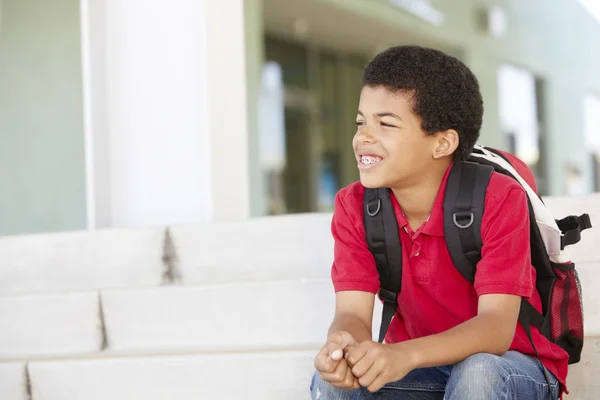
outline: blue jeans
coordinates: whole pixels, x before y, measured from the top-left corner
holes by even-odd
[[[549,372],[551,394],[538,360],[515,351],[510,351],[501,357],[489,354],[476,354],[453,366],[418,369],[411,372],[400,381],[389,383],[376,393],[371,393],[365,388],[349,391],[338,389],[321,380],[319,374],[315,373],[310,388],[312,400],[385,400],[529,400],[556,400],[559,395],[559,385],[557,379]]]

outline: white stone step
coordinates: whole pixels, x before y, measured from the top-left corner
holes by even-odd
[[[100,313],[98,292],[0,297],[0,360],[92,355],[101,351],[104,343],[103,327],[107,335],[108,353],[160,353],[185,350],[215,350],[305,348],[321,344],[332,320],[335,294],[328,280],[315,280],[200,286],[172,286],[147,289],[107,290],[102,293],[103,317]]]
[[[98,352],[101,348],[102,340],[100,318],[98,302],[99,297],[97,292],[55,294],[0,297],[0,359],[83,354]]]
[[[308,398],[313,359],[316,350],[295,352],[237,354],[105,359],[32,362],[29,367],[33,399],[54,400],[163,400],[169,399],[186,400],[212,399],[279,400],[304,400]]]
[[[569,369],[567,384],[570,389],[570,394],[564,398],[567,400],[597,400],[600,396],[600,381],[598,378],[600,375],[600,337],[587,337],[584,342],[584,348],[581,361],[577,364],[571,365]]]
[[[215,223],[176,227],[170,228],[180,261],[180,268],[183,282],[187,284],[200,283],[239,282],[304,278],[308,279],[329,277],[333,256],[333,240],[331,234],[331,214],[304,214],[252,219],[247,221]]]
[[[142,289],[115,289],[102,291],[104,330],[107,334],[108,352],[112,354],[137,353],[160,353],[185,350],[200,351],[262,349],[279,349],[312,347],[321,344],[333,317],[335,296],[329,279],[311,280],[258,282],[214,285],[181,285]],[[0,297],[0,348],[0,359],[17,359],[94,354],[100,351],[104,342],[98,292]],[[600,279],[600,263],[579,263],[584,299],[585,332],[587,336],[600,336],[600,294],[595,288]],[[381,304],[377,300],[374,314],[373,333],[376,338],[379,327]]]
[[[0,397],[4,400],[29,400],[27,392],[27,386],[25,370],[25,364],[21,363],[0,363]]]
[[[252,219],[243,221],[210,223],[172,227],[170,231],[170,241],[166,239],[165,228],[147,229],[121,229],[26,235],[0,238],[0,253],[3,257],[0,272],[0,295],[92,290],[96,289],[156,287],[162,283],[167,264],[173,267],[175,280],[185,284],[260,281],[275,279],[325,278],[329,276],[333,255],[333,243],[330,232],[331,214],[304,214]],[[170,256],[168,264],[162,259],[165,254]]]
[[[266,352],[231,354],[194,355],[147,357],[128,357],[102,359],[39,361],[28,364],[33,399],[54,400],[162,400],[166,399],[191,400],[216,398],[225,400],[230,399],[267,400],[272,399],[303,400],[308,398],[308,390],[313,370],[312,363],[318,349],[270,353]],[[587,339],[582,363],[571,366],[568,382],[571,394],[565,399],[580,400],[596,400],[600,387],[597,377],[600,372],[600,339]],[[0,364],[0,388],[5,399],[24,400],[24,387],[23,366],[15,363],[6,375],[5,365]],[[4,393],[16,395],[8,398]]]
[[[204,286],[180,286],[134,290],[108,290],[103,292],[104,313],[109,341],[110,349],[117,352],[190,349],[207,350],[302,348],[320,345],[326,337],[328,327],[332,320],[334,308],[334,294],[329,280],[315,281],[292,281]]]
[[[5,237],[0,238],[0,252],[2,263],[0,270],[0,294],[40,293],[47,292],[82,291],[100,288],[156,286],[160,284],[163,270],[161,259],[164,234],[163,229],[107,230],[39,234]]]
[[[57,233],[4,237],[0,238],[0,252],[3,262],[0,272],[0,295],[91,290],[96,289],[157,287],[163,282],[165,246],[170,257],[169,264],[175,269],[174,274],[184,284],[206,284],[226,282],[264,281],[274,279],[326,278],[329,274],[333,255],[333,242],[330,231],[331,213],[319,213],[260,218],[241,221],[209,223],[170,227],[171,243],[165,240],[165,228],[125,229]],[[574,260],[578,262],[600,261],[596,248],[600,235],[600,194],[572,198],[550,197],[544,199],[557,218],[572,214],[589,213],[597,227],[582,233],[582,241],[572,248]]]
[[[600,261],[595,262],[579,262],[576,267],[580,279],[583,299],[584,321],[584,331],[587,336],[596,336],[600,337]]]

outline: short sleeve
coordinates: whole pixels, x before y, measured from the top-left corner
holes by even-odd
[[[334,212],[331,227],[334,243],[334,260],[331,273],[333,285],[336,292],[350,290],[363,291],[373,293],[377,293],[379,289],[379,281],[375,261],[367,246],[362,218],[362,202],[352,193],[339,192],[336,196],[334,206]]]
[[[518,184],[514,184],[500,196],[496,197],[488,192],[486,199],[485,210],[482,223],[482,259],[477,266],[474,286],[478,296],[485,294],[512,294],[527,298],[532,295],[534,286],[534,270],[531,264],[529,212],[526,192]]]

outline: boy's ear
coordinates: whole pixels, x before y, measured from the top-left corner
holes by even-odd
[[[447,130],[438,132],[435,136],[436,137],[434,150],[433,151],[433,158],[438,159],[446,157],[451,157],[457,149],[459,145],[459,136],[457,131],[453,129],[449,129]]]

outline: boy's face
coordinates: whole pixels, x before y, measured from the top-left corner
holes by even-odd
[[[353,147],[358,163],[361,183],[367,188],[388,187],[394,189],[417,183],[427,172],[429,167],[435,162],[436,148],[439,152],[440,141],[436,135],[429,135],[421,129],[421,119],[412,112],[410,96],[406,94],[395,94],[382,87],[366,87],[362,89],[357,115],[357,131],[353,140]]]

